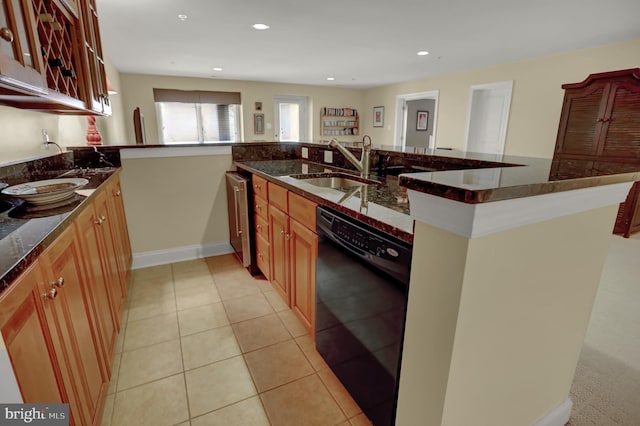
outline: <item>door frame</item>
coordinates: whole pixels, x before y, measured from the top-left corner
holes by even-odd
[[[435,100],[433,123],[433,146],[428,147],[434,150],[436,146],[437,120],[439,96],[439,89],[430,91],[401,94],[396,96],[396,114],[394,136],[394,146],[400,146],[403,150],[406,146],[406,128],[407,124],[406,109],[406,102],[408,101],[424,99],[430,99]]]
[[[474,85],[470,86],[469,97],[467,112],[467,119],[465,133],[464,150],[468,152],[469,140],[469,135],[471,119],[471,115],[473,111],[473,98],[474,92],[478,91],[496,89],[506,89],[506,102],[503,108],[502,115],[502,122],[500,130],[499,148],[499,152],[494,154],[503,155],[504,151],[508,126],[513,89],[514,80],[503,81]]]
[[[306,141],[311,140],[309,132],[310,128],[309,111],[309,96],[281,95],[276,95],[274,98],[274,132],[275,140],[280,142],[280,122],[279,103],[296,103],[300,105],[300,121],[299,125],[300,135],[300,141]]]

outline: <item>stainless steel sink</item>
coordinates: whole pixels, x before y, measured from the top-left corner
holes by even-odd
[[[307,183],[316,186],[335,189],[359,187],[369,185],[378,185],[381,183],[374,180],[362,178],[342,173],[326,173],[322,174],[294,175],[292,177],[302,180]]]

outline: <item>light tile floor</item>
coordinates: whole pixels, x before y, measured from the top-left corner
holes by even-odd
[[[232,255],[227,255],[133,271],[115,357],[113,372],[101,425],[125,426],[130,425],[190,425],[194,426],[217,425],[231,426],[292,425],[368,425],[367,419],[316,351],[312,340],[298,320],[266,280],[252,277]]]
[[[627,239],[617,236],[612,237],[609,253],[602,276],[570,394],[574,405],[570,422],[571,426],[598,426],[617,425],[640,426],[640,234]]]
[[[251,277],[231,255],[137,270],[133,274],[114,363],[113,374],[103,415],[102,425],[190,425],[195,426],[218,425],[230,426],[275,425],[369,425],[366,418],[315,350],[313,342],[297,319],[266,280]],[[612,236],[611,245],[570,394],[574,406],[569,426],[640,425],[640,235],[628,239]]]

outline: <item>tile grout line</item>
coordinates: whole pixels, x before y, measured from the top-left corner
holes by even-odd
[[[189,395],[187,383],[186,372],[184,360],[184,354],[182,342],[182,337],[180,331],[180,324],[178,315],[178,311],[176,290],[175,273],[174,269],[174,265],[172,262],[171,267],[171,278],[173,286],[174,294],[174,303],[176,310],[176,317],[178,332],[178,337],[180,348],[180,352],[182,367],[182,374],[187,405],[187,422],[191,424],[190,420],[191,418],[191,411]]]

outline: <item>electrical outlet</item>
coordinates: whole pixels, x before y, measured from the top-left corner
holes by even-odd
[[[302,164],[302,173],[304,174],[308,174],[309,172],[309,165],[307,164]]]
[[[41,130],[42,138],[45,149],[48,149],[50,140],[49,141],[49,136],[47,130],[45,129],[43,129]]]
[[[302,158],[307,159],[308,159],[309,152],[307,147],[302,147],[301,152]]]
[[[324,153],[324,162],[327,163],[333,163],[333,152],[328,150],[325,150]]]

